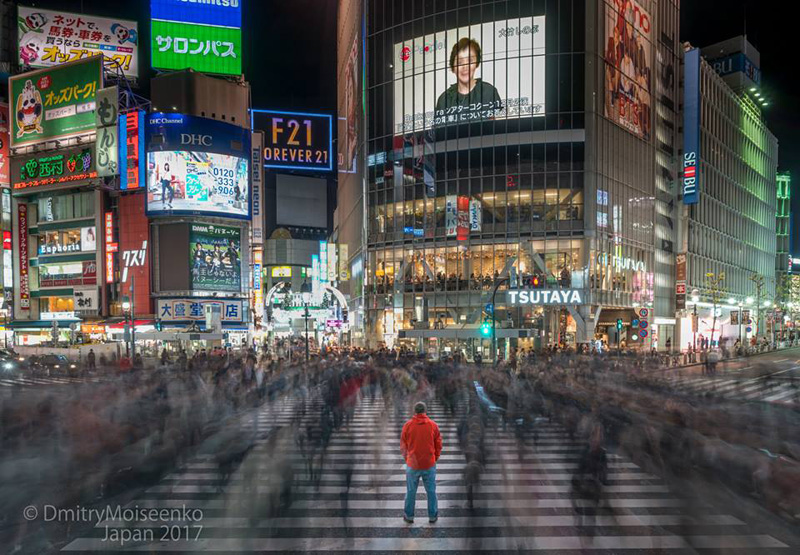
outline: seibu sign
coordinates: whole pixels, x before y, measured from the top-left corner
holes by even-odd
[[[573,289],[553,290],[543,290],[533,289],[531,290],[509,290],[507,293],[508,302],[513,305],[578,305],[583,304],[583,291]]]

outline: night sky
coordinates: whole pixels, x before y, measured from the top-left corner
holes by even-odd
[[[336,112],[336,30],[337,0],[243,0],[244,16],[244,72],[252,87],[254,108],[305,109]],[[795,130],[800,129],[800,94],[794,84],[794,61],[789,55],[796,31],[796,20],[784,13],[787,3],[774,0],[683,0],[681,19],[681,39],[700,47],[742,34],[746,26],[748,38],[761,53],[762,87],[771,104],[764,110],[768,125],[780,141],[779,170],[790,170],[794,174],[793,212],[800,215],[800,137]],[[111,2],[107,0],[45,0],[28,4],[100,15],[111,15],[139,21],[142,67],[149,67],[149,25],[145,24],[149,16],[149,1]],[[146,97],[148,93],[146,86],[140,92]]]

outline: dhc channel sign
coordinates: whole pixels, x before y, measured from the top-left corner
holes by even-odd
[[[689,205],[698,203],[699,197],[700,173],[699,169],[700,149],[700,50],[695,48],[685,53],[684,108],[684,145],[683,168],[683,203]]]

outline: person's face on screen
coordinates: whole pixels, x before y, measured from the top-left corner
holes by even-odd
[[[473,79],[478,66],[477,54],[470,46],[458,52],[456,62],[455,73],[460,84],[469,85]]]

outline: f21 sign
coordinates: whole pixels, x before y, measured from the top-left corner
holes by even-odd
[[[265,168],[272,168],[314,171],[331,171],[333,167],[332,144],[333,128],[333,119],[331,115],[323,114],[258,110],[252,110],[251,115],[252,130],[264,132],[263,162]]]

